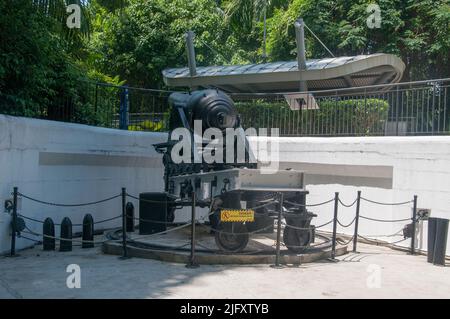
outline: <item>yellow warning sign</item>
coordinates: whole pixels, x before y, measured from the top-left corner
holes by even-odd
[[[224,222],[254,222],[254,211],[252,210],[221,210],[221,221]]]

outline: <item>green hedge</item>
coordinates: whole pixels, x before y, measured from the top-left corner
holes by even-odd
[[[245,128],[253,127],[256,128],[280,128],[280,134],[285,135],[374,135],[384,134],[384,125],[387,120],[389,105],[385,100],[379,99],[360,99],[338,100],[330,98],[316,100],[320,109],[310,110],[291,110],[286,101],[277,101],[257,100],[236,102],[237,109],[241,116],[242,124]]]

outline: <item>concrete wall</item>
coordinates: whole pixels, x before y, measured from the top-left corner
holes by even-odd
[[[134,194],[149,191],[161,191],[163,187],[163,176],[161,156],[154,151],[151,145],[166,140],[166,134],[130,132],[48,121],[0,116],[0,203],[9,198],[13,187],[18,186],[20,192],[46,201],[64,203],[90,202],[120,193],[121,187],[127,187],[128,192]],[[281,168],[291,168],[305,171],[307,188],[310,192],[307,203],[317,203],[333,198],[335,192],[340,192],[340,197],[344,203],[349,204],[355,199],[358,189],[368,199],[385,202],[401,202],[409,200],[418,194],[418,207],[431,209],[431,216],[450,218],[450,137],[397,137],[347,138],[279,138]],[[41,220],[50,215],[57,224],[66,216],[70,216],[73,223],[81,223],[84,213],[92,213],[96,221],[120,214],[120,198],[110,202],[94,206],[75,208],[61,208],[37,204],[24,199],[19,203],[20,213]],[[361,206],[361,215],[383,219],[402,219],[411,217],[412,205],[396,206],[381,206],[362,201]],[[392,234],[400,230],[408,222],[390,223],[379,223],[360,220],[360,234],[370,236]],[[3,213],[3,208],[0,212],[0,252],[6,252],[10,247],[9,232],[10,215]],[[318,216],[314,223],[319,226],[332,218],[333,203],[311,209]],[[355,208],[346,208],[339,206],[339,219],[346,225],[354,218]],[[418,249],[426,248],[426,222],[421,222],[418,237]],[[41,232],[41,225],[27,222],[33,230]],[[24,247],[31,242],[19,238],[18,248]],[[379,238],[393,242],[400,240],[401,236]],[[353,229],[338,227],[339,232],[352,234]],[[108,227],[119,225],[119,220],[102,225]],[[447,249],[450,256],[450,241]],[[331,230],[331,225],[323,229]]]
[[[0,114],[0,252],[7,252],[10,247],[10,216],[3,212],[3,202],[11,197],[12,188],[16,185],[21,193],[46,201],[62,203],[78,203],[94,201],[112,196],[120,193],[123,186],[131,194],[137,194],[144,191],[161,191],[163,187],[163,175],[161,157],[154,151],[152,144],[166,140],[166,134],[131,132],[55,122],[4,116]],[[121,198],[94,206],[67,208],[41,205],[22,198],[19,204],[19,212],[26,216],[41,220],[51,216],[55,223],[60,223],[65,216],[69,216],[73,223],[81,223],[84,214],[91,213],[96,221],[121,214]],[[43,225],[27,222],[31,229],[41,234]],[[30,241],[18,239],[17,245],[19,249],[29,245]],[[112,227],[120,224],[120,219],[100,225],[104,227]],[[80,227],[75,227],[74,231],[80,231]],[[58,226],[55,231],[59,234]]]
[[[380,202],[401,202],[412,200],[414,195],[418,195],[418,208],[431,209],[431,216],[450,219],[450,137],[437,136],[435,137],[366,137],[324,138],[279,138],[280,148],[281,167],[302,170],[306,172],[305,182],[309,191],[308,202],[314,204],[333,198],[335,192],[339,192],[341,200],[346,204],[351,204],[357,196],[357,191],[361,189],[363,197]],[[379,219],[387,219],[394,220],[410,218],[412,214],[412,204],[397,206],[383,206],[361,201],[361,215]],[[385,223],[375,222],[360,219],[360,234],[376,238],[380,235],[395,234],[408,222]],[[324,206],[310,208],[311,211],[318,214],[315,224],[320,225],[331,219],[333,212],[333,202]],[[426,250],[427,222],[419,222],[417,248]],[[339,206],[339,218],[344,225],[350,223],[355,215],[355,207],[347,208]],[[382,237],[378,239],[395,242],[403,238],[400,231],[400,236]],[[353,234],[353,226],[346,228],[339,226],[337,232]],[[450,255],[450,237],[447,246],[447,254]],[[407,240],[400,245],[408,246],[411,241]],[[331,231],[330,225],[323,229]]]

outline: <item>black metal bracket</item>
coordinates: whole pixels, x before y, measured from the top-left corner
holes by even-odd
[[[5,200],[4,204],[4,208],[6,213],[11,213],[13,209],[13,207],[14,205],[12,200],[8,199],[9,200]]]

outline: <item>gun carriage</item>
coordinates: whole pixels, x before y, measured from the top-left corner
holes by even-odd
[[[215,237],[216,245],[224,252],[240,252],[246,247],[251,233],[264,233],[273,232],[274,222],[281,208],[286,225],[294,227],[284,227],[283,240],[289,250],[298,253],[307,248],[314,238],[314,226],[310,225],[314,215],[305,208],[307,192],[304,188],[303,172],[288,170],[280,170],[273,174],[265,174],[259,169],[248,140],[241,126],[240,118],[231,98],[220,90],[200,90],[189,93],[173,93],[169,98],[171,113],[169,138],[167,142],[154,145],[155,149],[163,155],[165,193],[148,193],[146,199],[154,200],[164,198],[168,204],[161,206],[166,212],[162,215],[166,222],[174,222],[176,210],[192,205],[194,192],[195,194],[195,205],[209,210],[208,222]],[[178,128],[184,128],[190,137],[190,154],[177,154],[190,160],[180,163],[173,158],[174,147],[180,140],[171,140],[171,133]],[[210,128],[218,130],[223,133],[228,129],[233,129],[235,134],[231,145],[229,139],[224,139],[223,150],[209,149],[211,141],[203,140],[203,133]],[[205,151],[222,153],[225,160],[211,163],[204,158]],[[238,160],[237,141],[241,141],[244,148],[245,156],[244,160]],[[226,160],[227,147],[233,147],[234,161]]]

